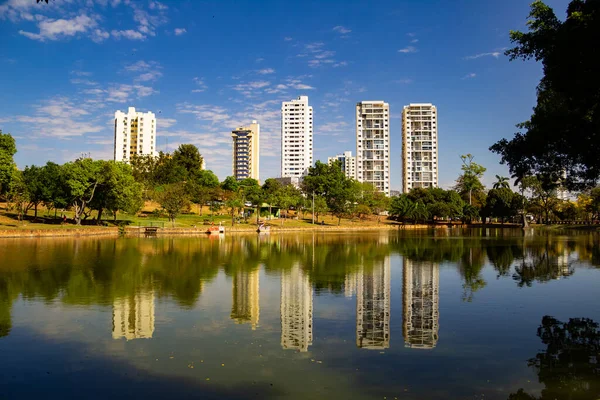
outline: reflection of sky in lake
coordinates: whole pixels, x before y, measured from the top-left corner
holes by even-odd
[[[86,397],[195,397],[258,398],[283,395],[294,398],[462,398],[478,396],[503,400],[520,388],[535,395],[544,387],[526,362],[544,347],[536,333],[545,314],[562,321],[584,316],[600,322],[597,306],[598,270],[594,268],[594,237],[453,237],[432,239],[428,235],[371,233],[358,235],[273,235],[269,237],[229,237],[217,242],[204,238],[13,240],[0,243],[0,254],[7,263],[0,266],[0,322],[9,327],[0,341],[0,387],[9,399],[43,395],[57,398],[66,390],[83,391]]]

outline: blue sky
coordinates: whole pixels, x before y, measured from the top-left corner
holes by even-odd
[[[355,152],[354,106],[360,100],[384,100],[391,104],[391,176],[393,189],[401,188],[401,109],[407,103],[430,102],[438,106],[440,186],[450,187],[460,172],[460,154],[470,153],[488,169],[483,182],[491,186],[495,174],[508,175],[507,170],[487,148],[500,138],[513,136],[515,124],[527,119],[535,102],[535,88],[541,76],[541,66],[532,62],[510,62],[502,53],[509,45],[509,29],[524,30],[530,0],[446,1],[285,1],[201,1],[51,0],[48,5],[29,0],[0,1],[0,128],[17,138],[19,167],[51,161],[62,163],[89,152],[95,158],[112,158],[114,112],[131,106],[158,114],[158,150],[172,150],[181,143],[197,144],[209,167],[222,179],[231,174],[231,129],[257,119],[261,125],[261,180],[280,174],[280,102],[307,94],[314,109],[315,161],[348,150]],[[568,1],[546,1],[562,19]]]

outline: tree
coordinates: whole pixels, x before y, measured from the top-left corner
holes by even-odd
[[[5,134],[4,135],[0,129],[0,194],[4,194],[8,189],[11,178],[16,167],[13,157],[17,152],[15,140],[9,133]]]
[[[100,172],[103,178],[101,183],[97,187],[94,199],[89,205],[98,211],[97,218],[97,222],[100,223],[104,209],[109,209],[113,214],[115,222],[116,220],[118,211],[125,211],[132,214],[136,213],[143,207],[142,184],[135,181],[132,169],[128,164],[111,161],[101,161]]]
[[[460,169],[464,172],[458,178],[454,189],[468,200],[469,205],[473,205],[473,193],[482,192],[484,189],[481,179],[486,169],[482,166],[474,162],[473,163],[474,156],[470,154],[460,156],[463,164]]]
[[[264,201],[267,202],[269,209],[269,215],[272,215],[272,205],[277,203],[277,199],[276,195],[282,186],[280,182],[273,178],[269,178],[263,183],[262,189],[264,196]]]
[[[11,203],[17,213],[18,219],[21,222],[27,211],[27,206],[30,200],[28,190],[23,175],[22,171],[14,169],[11,177],[10,177],[7,195],[7,201]]]
[[[402,222],[406,222],[406,220],[413,219],[415,218],[415,212],[417,207],[417,203],[413,202],[406,194],[401,194],[400,196],[392,198],[390,205],[389,212],[391,216]]]
[[[77,225],[81,224],[82,217],[86,208],[93,199],[98,185],[102,181],[101,168],[101,163],[88,158],[83,158],[75,161],[64,164],[62,168],[63,173],[62,178],[65,186],[65,190],[68,201],[73,207],[74,215],[74,219]]]
[[[158,201],[162,208],[166,213],[173,226],[174,226],[176,217],[184,211],[189,210],[190,202],[186,189],[183,183],[177,183],[164,186],[163,191],[158,194]]]
[[[500,219],[503,224],[505,219],[513,215],[514,210],[512,207],[514,194],[509,188],[498,188],[489,190],[487,197],[487,201],[485,209],[486,214]]]
[[[25,215],[32,206],[34,209],[34,218],[37,218],[38,205],[48,198],[47,188],[48,188],[46,180],[44,175],[45,175],[44,167],[28,166],[23,171],[22,176],[23,182],[28,194],[29,202],[25,210]]]
[[[600,176],[600,139],[600,115],[597,111],[599,106],[600,80],[597,71],[597,58],[595,48],[600,32],[600,3],[595,0],[572,0],[567,8],[567,17],[563,22],[556,16],[553,10],[540,0],[532,2],[528,24],[529,32],[510,31],[510,39],[515,46],[505,52],[511,61],[518,59],[526,60],[533,59],[542,63],[544,74],[537,88],[537,103],[529,120],[517,125],[518,131],[511,140],[503,139],[491,146],[490,150],[501,155],[501,162],[508,164],[511,173],[518,179],[524,176],[541,174],[561,177],[566,173],[566,186],[572,190],[594,187]]]
[[[509,179],[510,178],[497,175],[496,176],[496,181],[493,185],[493,187],[494,189],[505,188],[509,189],[510,187]]]
[[[232,176],[228,176],[220,185],[223,190],[231,192],[237,192],[239,185],[238,181]]]
[[[242,192],[243,198],[244,203],[249,202],[256,208],[256,214],[257,224],[259,223],[260,213],[260,208],[262,204],[263,199],[263,195],[261,187],[259,185],[257,180],[251,178],[247,178],[239,182],[239,187]]]
[[[559,185],[553,179],[546,176],[539,175],[537,176],[528,176],[523,178],[523,186],[525,190],[531,193],[532,198],[530,204],[535,207],[537,206],[545,215],[546,223],[549,223],[550,217],[550,213],[559,201],[556,196],[556,189]]]
[[[186,171],[185,176],[185,180],[193,180],[199,173],[202,169],[203,159],[197,147],[192,144],[181,144],[173,153],[172,160],[176,168],[180,168]]]
[[[315,196],[314,201],[314,205],[315,219],[318,223],[319,215],[326,214],[329,210],[327,206],[327,203],[324,197],[316,195]]]
[[[49,209],[54,207],[56,217],[57,208],[65,208],[69,205],[67,190],[63,178],[63,170],[62,166],[52,162],[47,162],[44,167],[44,184],[46,192],[44,200],[44,205]]]
[[[202,215],[203,206],[213,198],[215,190],[219,185],[218,177],[210,170],[200,170],[189,184],[190,190],[192,194],[192,200],[200,205],[199,215]]]

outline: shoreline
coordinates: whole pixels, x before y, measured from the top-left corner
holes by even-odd
[[[330,232],[369,231],[414,230],[439,229],[450,229],[455,227],[472,228],[490,228],[511,229],[520,228],[520,226],[511,224],[497,225],[464,225],[456,224],[452,225],[444,224],[433,225],[429,224],[392,224],[386,223],[378,225],[340,226],[331,225],[299,226],[271,226],[271,233],[306,232]],[[118,227],[97,227],[85,226],[54,229],[35,229],[21,228],[0,230],[0,239],[7,238],[76,237],[89,236],[119,236],[120,232]],[[198,235],[210,236],[206,233],[206,228],[203,226],[195,228],[190,227],[172,228],[159,228],[156,232],[148,235],[157,236]],[[254,226],[225,226],[225,234],[250,233],[256,234],[258,229]],[[146,236],[145,227],[135,227],[131,226],[125,228],[125,235],[130,236]]]

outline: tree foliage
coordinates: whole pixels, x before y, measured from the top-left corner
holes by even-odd
[[[16,145],[14,138],[8,133],[4,134],[0,129],[0,194],[4,194],[8,189],[11,178],[16,167],[13,157],[17,152]]]
[[[541,174],[550,176],[554,182],[566,174],[565,185],[572,190],[595,186],[600,176],[600,114],[598,110],[600,106],[600,77],[597,72],[597,42],[600,35],[600,2],[593,0],[572,0],[568,6],[566,19],[561,21],[550,7],[538,0],[532,3],[528,23],[528,32],[510,31],[510,39],[515,46],[504,53],[512,60],[520,59],[525,60],[534,59],[542,64],[544,74],[537,88],[537,103],[529,120],[517,125],[518,131],[511,140],[503,139],[493,145],[490,149],[501,156],[502,162],[508,164],[510,171],[517,180],[525,176]]]

